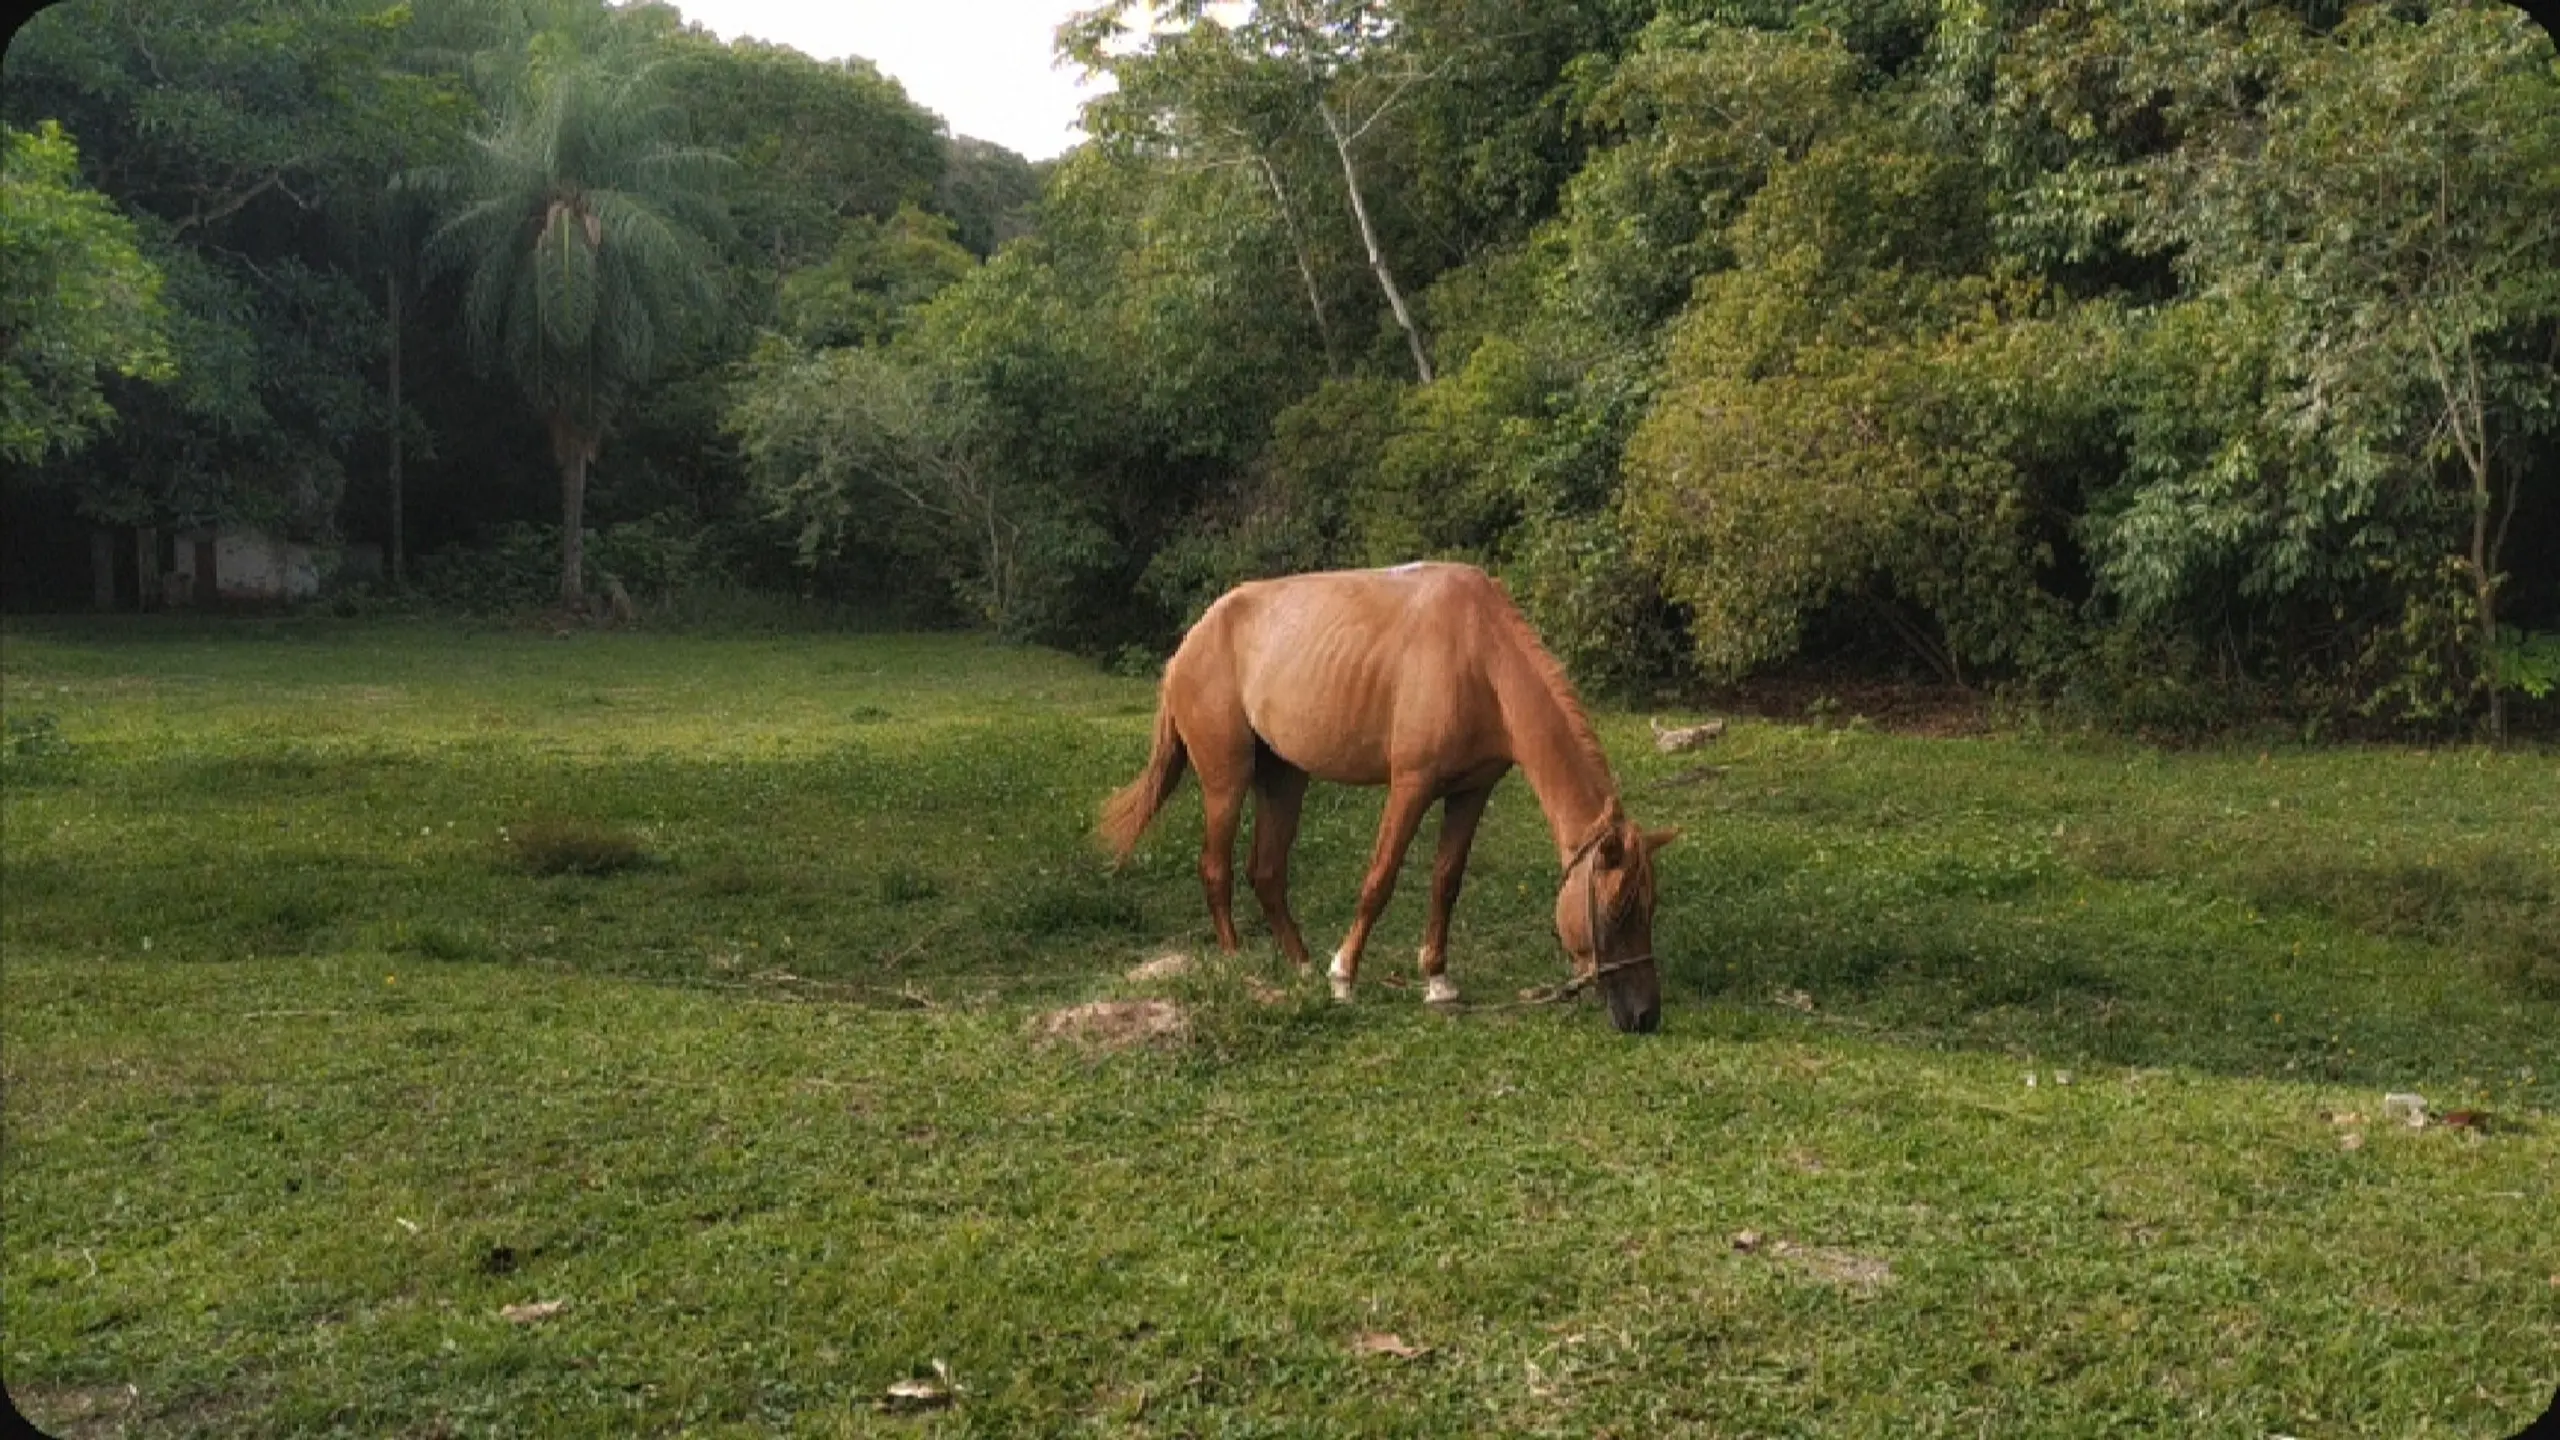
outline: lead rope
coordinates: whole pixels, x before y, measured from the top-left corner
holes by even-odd
[[[1607,975],[1655,960],[1650,951],[1597,965],[1587,974],[1575,976],[1555,986],[1525,989],[1517,1000],[1489,1005],[1461,1007],[1466,1009],[1492,1011],[1535,1007],[1562,1003],[1572,999]],[[1587,933],[1596,958],[1600,945],[1600,910],[1595,877],[1586,877]],[[1566,862],[1565,875],[1568,880],[1614,828],[1604,819],[1600,829],[1582,843]]]

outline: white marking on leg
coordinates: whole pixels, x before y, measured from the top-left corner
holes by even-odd
[[[1441,954],[1425,943],[1418,951],[1417,959],[1426,983],[1425,998],[1427,1004],[1442,1004],[1455,1003],[1458,999],[1457,987],[1442,972],[1444,960]]]
[[[1346,966],[1346,955],[1338,950],[1332,960],[1328,973],[1334,999],[1339,1002],[1348,1002],[1352,997],[1353,980]]]

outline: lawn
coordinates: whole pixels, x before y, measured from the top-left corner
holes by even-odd
[[[1556,863],[1518,780],[1496,795],[1453,935],[1451,971],[1477,1009],[1429,1013],[1409,972],[1423,887],[1408,880],[1349,1007],[1287,972],[1245,905],[1247,953],[1162,983],[1124,977],[1142,959],[1205,944],[1188,786],[1125,873],[1109,874],[1085,837],[1096,802],[1143,761],[1152,688],[1050,653],[960,636],[550,636],[368,621],[12,622],[1,632],[0,1373],[19,1404],[63,1434],[2080,1435],[2508,1436],[2542,1409],[2560,1362],[2560,757],[2476,749],[2154,749],[2082,736],[1898,737],[1858,723],[1738,723],[1708,751],[1656,755],[1641,714],[1599,717],[1634,816],[1688,831],[1663,858],[1664,1034],[1618,1036],[1593,1005],[1495,1007],[1562,973],[1549,927]],[[1322,947],[1346,924],[1378,796],[1318,788],[1298,843],[1299,916]],[[1182,1034],[1121,1052],[1040,1039],[1041,1016],[1101,997],[1180,1004]],[[2437,1122],[2413,1129],[2382,1114],[2391,1091],[2421,1093]]]

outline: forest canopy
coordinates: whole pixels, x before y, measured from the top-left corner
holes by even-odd
[[[1210,597],[1256,575],[1446,556],[1495,570],[1586,686],[1640,694],[1811,662],[2066,700],[2127,723],[2187,723],[2256,710],[2426,728],[2502,726],[2560,684],[2560,63],[2549,35],[2511,6],[2094,0],[1602,0],[1278,0],[1099,4],[1060,28],[1059,56],[1108,79],[1074,151],[1038,164],[950,130],[867,61],[715,39],[667,5],[573,0],[68,0],[29,21],[7,51],[6,330],[0,349],[7,528],[255,523],[314,540],[376,542],[435,604],[573,604],[606,582],[654,600],[721,587],[893,611],[1136,660],[1160,652]],[[13,540],[10,603],[45,599]]]

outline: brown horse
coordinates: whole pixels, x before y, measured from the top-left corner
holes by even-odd
[[[1542,805],[1564,869],[1554,917],[1580,986],[1597,984],[1620,1031],[1652,1032],[1659,1023],[1659,978],[1650,948],[1655,876],[1649,858],[1679,832],[1642,832],[1624,816],[1606,760],[1563,672],[1495,581],[1471,565],[1426,563],[1385,570],[1319,573],[1243,584],[1220,598],[1191,629],[1166,667],[1146,770],[1104,804],[1099,836],[1122,862],[1189,765],[1201,779],[1207,828],[1199,867],[1220,946],[1234,952],[1232,850],[1248,788],[1258,797],[1249,878],[1281,949],[1302,968],[1310,957],[1287,903],[1287,864],[1309,778],[1388,787],[1388,798],[1353,921],[1329,971],[1337,999],[1349,999],[1370,929],[1390,899],[1403,857],[1431,804],[1445,800],[1420,963],[1428,1002],[1454,1002],[1457,992],[1444,973],[1447,930],[1475,830],[1496,782],[1517,764]]]

